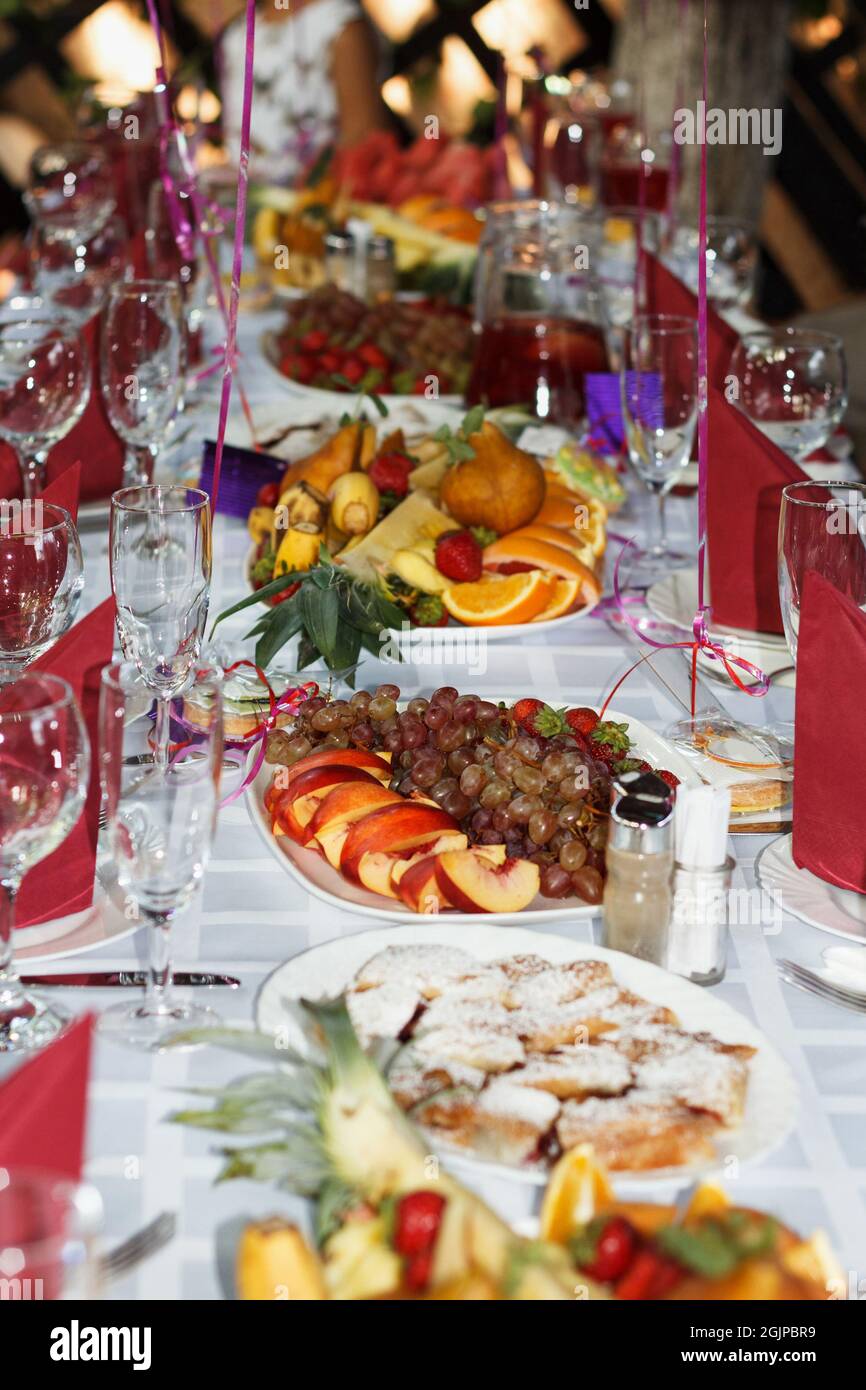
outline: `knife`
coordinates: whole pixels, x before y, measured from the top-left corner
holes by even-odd
[[[135,970],[125,971],[20,976],[20,981],[24,986],[47,987],[80,987],[84,988],[129,987],[144,988],[148,979],[147,972]],[[226,975],[209,973],[177,972],[172,976],[172,984],[181,987],[218,987],[238,988],[241,982],[236,978]]]

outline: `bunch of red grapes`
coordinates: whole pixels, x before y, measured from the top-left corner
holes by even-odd
[[[594,758],[580,738],[563,732],[550,738],[526,735],[515,723],[506,707],[443,685],[428,698],[414,697],[399,711],[400,687],[383,683],[373,694],[358,690],[349,700],[315,697],[305,702],[297,716],[286,726],[269,734],[267,761],[289,765],[317,748],[354,746],[392,753],[392,788],[407,796],[415,792],[432,799],[459,822],[471,844],[504,844],[509,858],[529,858],[539,865],[541,894],[553,898],[576,896],[589,903],[601,901],[611,781],[607,766]]]

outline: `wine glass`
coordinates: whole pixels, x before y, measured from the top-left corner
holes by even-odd
[[[44,488],[44,465],[50,449],[72,429],[84,412],[90,397],[91,372],[87,347],[74,323],[37,298],[18,297],[9,308],[0,309],[0,434],[16,451],[21,469],[24,498],[35,498]]]
[[[96,234],[112,214],[116,203],[110,164],[106,154],[96,145],[82,141],[72,141],[38,148],[31,158],[28,189],[24,192],[24,201],[33,219],[53,239],[74,243],[85,242]]]
[[[636,311],[645,307],[636,303],[639,252],[658,254],[661,238],[661,222],[659,216],[651,211],[628,207],[607,208],[602,225],[598,250],[599,280],[609,326],[608,342],[611,352],[612,366],[616,371],[621,364],[623,331],[633,322]]]
[[[84,584],[82,552],[77,530],[68,510],[38,499],[0,504],[0,674],[13,674],[30,663],[53,645],[75,621]]]
[[[842,420],[847,403],[847,367],[843,344],[837,336],[815,330],[789,327],[746,334],[732,355],[731,372],[738,384],[738,406],[758,428],[795,460],[802,461],[823,445]]]
[[[110,218],[88,241],[60,241],[51,237],[38,223],[33,228],[30,247],[31,281],[37,293],[60,313],[80,324],[85,323],[101,310],[112,283],[122,279],[126,273],[128,240],[122,220],[116,216]]]
[[[207,619],[212,563],[210,500],[205,492],[180,486],[168,487],[152,486],[122,489],[112,496],[109,547],[112,588],[117,606],[117,624],[123,656],[134,662],[148,689],[157,697],[156,758],[164,762],[168,743],[168,702],[181,692],[199,658]]]
[[[23,986],[12,966],[15,899],[25,874],[62,844],[78,821],[86,801],[90,763],[88,736],[70,686],[58,677],[30,671],[0,683],[0,1052],[21,1052],[40,1047],[58,1034],[67,1018],[59,1008]]]
[[[0,1168],[0,1274],[4,1282],[4,1297],[20,1301],[97,1299],[100,1291],[100,1264],[94,1247],[102,1225],[103,1207],[98,1191],[89,1185],[76,1185],[51,1173],[20,1168]]]
[[[707,219],[706,263],[707,277],[707,297],[721,310],[745,306],[752,297],[758,258],[757,241],[751,229],[733,218],[711,215]],[[698,228],[679,226],[674,232],[665,256],[665,263],[694,293],[698,293],[699,233]]]
[[[149,975],[143,1001],[120,1005],[101,1015],[100,1031],[116,1040],[149,1050],[161,1050],[169,1036],[183,1028],[208,1026],[221,1021],[211,1009],[177,999],[171,986],[170,931],[174,917],[189,904],[205,872],[216,822],[223,757],[223,726],[221,676],[213,667],[196,668],[183,693],[169,700],[170,744],[165,765],[148,763],[148,750],[153,741],[155,712],[152,693],[133,662],[115,664],[103,670],[100,703],[100,771],[107,828],[120,886],[149,927]]]
[[[112,426],[127,446],[123,480],[125,487],[150,482],[156,455],[183,403],[185,359],[182,294],[177,282],[157,280],[131,280],[112,286],[104,315],[101,340],[101,392]]]
[[[796,665],[802,591],[805,572],[813,569],[862,609],[866,610],[866,484],[850,482],[810,482],[788,484],[782,491],[778,538],[778,568],[780,603],[786,640],[793,660]]]
[[[630,462],[641,482],[658,501],[658,538],[649,548],[636,557],[629,571],[629,582],[636,587],[646,587],[673,567],[687,563],[689,559],[668,547],[665,523],[665,498],[691,457],[698,412],[697,325],[691,318],[668,315],[641,315],[624,335],[623,362],[620,377],[623,421]]]

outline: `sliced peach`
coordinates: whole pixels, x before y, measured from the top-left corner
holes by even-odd
[[[327,860],[335,869],[339,869],[341,851],[348,833],[348,825],[339,823],[334,826],[321,828],[316,836],[316,840],[313,844],[317,843]],[[311,844],[306,848],[312,848]]]
[[[398,797],[399,804],[383,806],[352,824],[341,855],[340,869],[350,879],[359,883],[358,865],[366,852],[386,852],[413,851],[425,842],[446,831],[459,832],[459,823],[438,806],[426,806]]]
[[[323,797],[305,828],[307,841],[317,838],[320,831],[347,825],[367,816],[373,810],[394,804],[395,808],[403,805],[403,798],[397,793],[371,779],[367,782],[353,782],[337,786]]]
[[[414,853],[399,855],[393,868],[391,878],[394,896],[399,896],[399,883],[406,869],[427,856],[439,854],[447,850],[467,849],[468,841],[466,834],[448,832],[427,844],[420,846]]]
[[[282,790],[286,790],[298,776],[323,765],[339,765],[364,769],[385,783],[391,776],[390,759],[392,754],[383,752],[374,752],[360,748],[349,748],[325,747],[307,755],[288,767],[280,768],[275,775],[272,786]]]
[[[303,845],[308,838],[304,830],[322,799],[337,786],[360,783],[381,790],[382,783],[368,771],[359,767],[328,764],[309,769],[293,779],[287,788],[281,792],[275,804],[276,816],[286,833]]]
[[[422,913],[436,913],[453,905],[443,891],[437,880],[436,863],[439,856],[431,854],[422,857],[408,867],[399,879],[398,890],[400,898],[412,911]]]
[[[540,873],[537,865],[522,859],[506,859],[498,867],[477,848],[463,851],[447,852],[435,858],[436,883],[444,895],[459,911],[472,912],[516,913],[527,907],[539,891]]]

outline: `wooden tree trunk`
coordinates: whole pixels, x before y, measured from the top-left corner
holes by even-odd
[[[701,0],[690,0],[683,24],[679,0],[647,0],[645,24],[640,0],[631,0],[618,30],[614,60],[614,76],[628,79],[638,92],[643,89],[648,136],[672,129],[679,73],[682,106],[695,110],[702,88],[702,40],[704,7]],[[708,108],[781,108],[787,55],[787,33],[793,0],[709,0]],[[755,227],[759,221],[764,186],[773,164],[760,145],[708,145],[708,211],[736,217]],[[696,223],[699,191],[699,146],[682,145],[679,215],[686,222]]]

